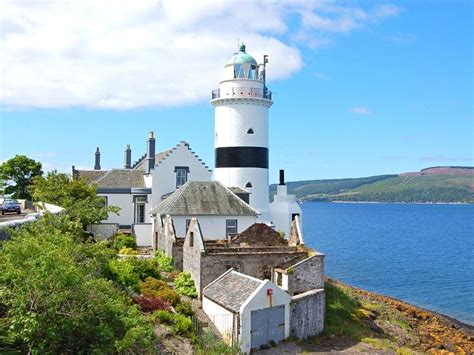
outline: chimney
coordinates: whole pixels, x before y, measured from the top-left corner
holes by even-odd
[[[147,157],[146,172],[147,174],[151,172],[154,168],[155,164],[155,140],[153,131],[151,131],[149,135],[149,138],[147,142]]]
[[[95,153],[95,163],[94,170],[101,170],[100,161],[100,151],[98,146]]]
[[[285,185],[285,182],[284,171],[285,170],[281,169],[279,171],[279,177],[280,181],[279,185]]]
[[[125,151],[124,160],[124,168],[127,169],[131,169],[131,149],[129,143],[126,147]]]

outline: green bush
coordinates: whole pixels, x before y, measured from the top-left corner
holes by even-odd
[[[188,337],[191,337],[193,332],[193,324],[191,319],[181,314],[167,312],[163,310],[159,310],[154,312],[152,318],[154,319],[158,319],[160,322],[171,326],[171,328],[174,334],[180,335]]]
[[[153,326],[123,292],[115,287],[113,283],[105,279],[110,258],[110,251],[101,243],[80,243],[81,232],[64,217],[46,216],[12,233],[12,240],[0,244],[0,304],[0,324],[1,342],[8,342],[5,347],[9,349],[14,348],[20,353],[137,353],[151,352],[155,338]]]
[[[181,314],[186,316],[190,317],[194,315],[194,311],[193,311],[191,303],[187,302],[180,302],[175,308],[176,311]]]
[[[227,345],[223,340],[216,339],[216,338],[212,331],[206,331],[203,335],[199,340],[195,346],[195,353],[198,355],[240,355],[241,353],[240,348],[238,343],[232,346]]]
[[[186,272],[181,272],[175,279],[175,288],[178,293],[189,297],[195,298],[197,297],[197,293],[194,282],[192,279],[190,274]]]
[[[157,259],[159,264],[162,271],[169,272],[173,271],[174,267],[173,266],[173,262],[172,258],[166,255],[161,251],[157,251],[155,254],[155,258]]]
[[[122,259],[115,259],[110,261],[109,265],[112,278],[124,286],[129,287],[135,291],[139,291],[139,285],[140,281],[144,281],[147,277],[152,277],[156,279],[160,279],[160,271],[158,262],[154,259],[145,259],[129,256]]]
[[[128,247],[123,247],[119,250],[118,254],[125,255],[139,255],[139,251]]]
[[[115,235],[114,240],[114,246],[116,250],[119,250],[125,247],[135,249],[137,248],[135,237],[129,235],[121,234],[120,233]]]

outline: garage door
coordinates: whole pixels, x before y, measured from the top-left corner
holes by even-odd
[[[251,348],[257,348],[268,343],[273,340],[273,341],[278,342],[284,340],[285,314],[285,305],[281,306],[268,308],[251,312]]]

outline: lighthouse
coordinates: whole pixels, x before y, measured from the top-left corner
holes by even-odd
[[[246,48],[243,43],[237,52],[232,55],[225,65],[224,72],[224,80],[220,82],[219,88],[213,91],[211,103],[215,108],[215,166],[214,179],[231,188],[237,188],[249,193],[249,205],[260,212],[260,220],[265,221],[270,221],[269,208],[269,160],[268,113],[273,101],[265,82],[265,65],[268,59],[265,55],[263,65],[259,65],[255,59],[246,52]]]

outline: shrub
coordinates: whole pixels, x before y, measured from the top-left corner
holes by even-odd
[[[193,311],[191,303],[187,302],[182,302],[176,306],[175,309],[177,312],[183,315],[190,317],[194,315],[194,311]]]
[[[142,295],[156,297],[156,292],[164,288],[168,287],[166,283],[167,282],[161,281],[163,280],[158,280],[152,277],[147,277],[144,282],[139,283],[139,288]]]
[[[168,281],[173,282],[174,282],[176,278],[180,273],[179,271],[175,270],[174,270],[170,272],[167,277]]]
[[[175,291],[168,287],[167,287],[155,292],[156,297],[160,298],[170,303],[174,306],[177,306],[180,302],[180,296]]]
[[[103,269],[109,251],[102,244],[82,243],[78,241],[82,232],[68,226],[64,218],[45,215],[45,217],[33,223],[23,225],[21,229],[13,232],[11,241],[0,243],[0,296],[1,304],[0,339],[6,339],[18,349],[17,353],[140,353],[151,352],[155,338],[153,326],[124,293],[103,277]]]
[[[152,312],[158,310],[163,310],[168,311],[172,310],[170,304],[163,300],[159,298],[140,295],[141,296],[134,296],[133,299],[134,302],[139,305],[140,309],[144,312]]]
[[[153,318],[158,320],[162,323],[170,325],[173,333],[176,334],[189,337],[192,335],[193,329],[193,324],[191,319],[183,315],[179,314],[172,313],[162,310],[160,310],[153,313]]]
[[[137,247],[135,238],[133,236],[122,234],[121,235],[120,233],[115,235],[114,240],[114,247],[118,250],[122,249],[124,247],[135,249]]]
[[[169,272],[173,271],[174,267],[173,266],[173,262],[172,258],[166,255],[161,251],[158,250],[155,254],[155,258],[157,259],[159,264],[162,271]]]
[[[139,251],[128,247],[123,247],[119,250],[118,254],[127,255],[139,255]]]
[[[135,291],[139,291],[139,283],[147,278],[147,277],[160,278],[158,263],[153,259],[143,259],[131,256],[120,259],[114,259],[109,262],[109,266],[112,278],[124,286],[129,287]]]
[[[238,342],[231,347],[222,340],[216,338],[212,331],[208,330],[202,336],[199,340],[195,347],[195,353],[198,355],[219,354],[220,355],[237,355],[241,354],[240,348]]]
[[[186,272],[181,272],[175,279],[175,288],[176,290],[179,294],[194,298],[197,297],[197,292],[193,281],[190,274]]]

